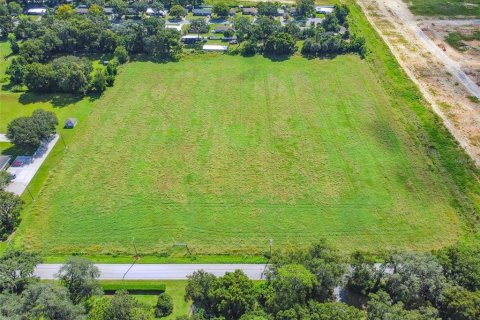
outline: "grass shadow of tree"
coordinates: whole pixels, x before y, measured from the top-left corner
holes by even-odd
[[[291,55],[273,55],[264,53],[263,56],[268,59],[272,62],[281,62],[286,61],[290,59]]]
[[[11,146],[1,151],[2,156],[3,155],[7,155],[12,156],[12,162],[14,158],[20,155],[33,155],[35,151],[35,148],[29,148],[17,146],[12,144]]]
[[[69,105],[74,104],[82,100],[86,97],[89,97],[90,101],[96,100],[102,95],[98,94],[83,95],[79,94],[53,93],[37,93],[28,91],[20,95],[19,102],[24,105],[35,103],[51,103],[55,107],[64,107]]]

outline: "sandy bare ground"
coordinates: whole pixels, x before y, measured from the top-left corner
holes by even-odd
[[[368,19],[383,38],[406,72],[418,86],[434,111],[442,118],[446,126],[476,163],[480,167],[480,105],[470,101],[469,96],[475,96],[480,98],[480,87],[462,63],[457,57],[449,55],[438,46],[440,44],[430,37],[426,25],[431,25],[432,21],[422,21],[413,16],[406,5],[402,0],[357,0],[366,14]],[[436,23],[445,25],[449,23],[448,19],[441,22],[433,21]],[[461,24],[461,22],[449,21],[453,24]],[[472,20],[472,24],[479,23]]]

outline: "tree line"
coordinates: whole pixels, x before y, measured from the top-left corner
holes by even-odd
[[[118,65],[127,62],[131,54],[145,54],[154,60],[167,59],[176,59],[181,52],[180,34],[177,30],[166,29],[164,20],[158,17],[151,17],[140,23],[129,20],[123,20],[118,24],[113,25],[104,14],[102,10],[91,10],[85,15],[77,15],[69,5],[62,5],[53,13],[43,16],[41,20],[34,20],[24,16],[19,16],[17,25],[11,31],[8,37],[12,51],[16,55],[7,70],[12,86],[26,85],[29,90],[36,92],[60,92],[84,94],[91,92],[101,93],[108,86],[113,85]],[[95,54],[110,58],[104,66],[93,67],[89,57]]]
[[[10,23],[4,30],[9,30],[8,37],[12,51],[15,56],[7,70],[12,86],[26,85],[29,90],[37,92],[61,92],[83,94],[89,92],[100,93],[108,87],[113,85],[118,65],[127,62],[132,55],[142,55],[153,60],[178,60],[183,51],[180,31],[165,28],[165,19],[158,17],[143,17],[141,21],[121,20],[113,24],[108,19],[99,3],[91,2],[87,15],[77,15],[70,5],[61,5],[54,13],[50,13],[37,20],[21,15],[17,19],[16,25]],[[322,23],[301,29],[295,21],[290,21],[284,25],[274,18],[279,4],[269,3],[258,4],[259,16],[253,24],[247,16],[239,16],[234,19],[233,30],[225,31],[229,37],[235,35],[241,43],[240,47],[234,51],[246,56],[257,54],[288,56],[298,51],[297,41],[304,40],[301,53],[306,56],[322,56],[349,53],[357,53],[363,56],[366,52],[365,39],[351,35],[348,29],[348,7],[344,5],[335,5],[333,13],[326,16]],[[299,0],[297,4],[297,18],[311,16],[314,9],[312,0]],[[195,19],[190,22],[190,32],[203,33],[210,29],[204,19]],[[93,67],[89,57],[95,54],[109,58],[105,66]],[[186,11],[179,3],[170,7],[170,14],[186,15]],[[11,3],[0,5],[4,13],[18,11],[18,7]],[[215,7],[217,14],[228,13],[228,6],[218,3]],[[110,2],[115,8],[127,2],[115,1]],[[135,2],[137,7],[142,7],[143,2]]]
[[[91,261],[77,257],[70,258],[61,268],[56,276],[58,283],[42,282],[34,275],[35,266],[42,261],[37,254],[15,249],[9,249],[0,259],[0,319],[18,320],[29,319],[58,320],[78,320],[82,319],[95,320],[146,320],[171,315],[173,308],[173,302],[171,297],[164,292],[158,295],[157,302],[153,309],[141,302],[124,290],[119,290],[111,297],[105,296],[98,280],[100,274],[98,269]]]
[[[326,15],[322,23],[311,25],[301,29],[295,21],[290,21],[282,26],[280,22],[273,18],[278,8],[274,3],[265,3],[258,6],[259,15],[255,24],[251,24],[249,18],[241,16],[234,19],[234,26],[238,39],[243,42],[239,49],[241,55],[253,55],[257,53],[262,53],[268,55],[290,55],[297,51],[297,41],[304,40],[301,51],[303,56],[323,56],[350,53],[358,53],[363,57],[366,53],[366,44],[364,38],[355,36],[350,33],[348,23],[349,8],[345,5],[335,5],[333,13]],[[306,17],[311,16],[314,7],[312,1],[302,0],[297,2],[298,17]]]
[[[303,250],[295,250],[281,253],[274,256],[266,273],[266,282],[258,284],[252,281],[241,271],[229,273],[222,277],[217,277],[203,271],[196,272],[189,279],[185,294],[185,299],[193,302],[193,315],[184,319],[270,319],[274,320],[281,319],[355,320],[359,319],[378,320],[429,320],[436,319],[467,320],[480,319],[480,250],[461,247],[454,247],[442,250],[435,254],[427,253],[397,253],[387,256],[384,262],[375,264],[373,259],[359,252],[354,253],[351,257],[345,258],[323,241]],[[350,305],[337,301],[335,291],[340,288],[356,295],[357,306]]]
[[[382,263],[376,263],[370,256],[357,252],[347,257],[322,241],[304,249],[291,250],[274,254],[266,270],[264,281],[252,281],[241,271],[228,272],[220,278],[201,270],[189,276],[184,297],[193,304],[189,315],[179,316],[177,320],[225,319],[230,320],[292,320],[296,319],[327,320],[475,320],[480,318],[480,249],[461,246],[455,246],[432,253],[394,253],[386,256]],[[154,307],[146,306],[124,291],[119,291],[112,297],[103,296],[98,280],[99,271],[89,260],[78,257],[71,257],[57,275],[60,284],[43,283],[33,276],[34,266],[42,261],[36,254],[18,250],[8,250],[0,260],[0,319],[52,319],[129,320],[161,318],[170,315],[175,307],[171,297],[165,293],[160,294]],[[338,302],[338,288],[356,294],[356,303]]]

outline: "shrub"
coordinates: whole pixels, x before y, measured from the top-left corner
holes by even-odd
[[[256,41],[251,40],[247,40],[249,41],[246,41],[241,45],[240,50],[241,55],[246,56],[251,56],[256,54],[257,50],[257,45]]]
[[[129,56],[127,51],[125,47],[124,46],[120,46],[116,48],[114,52],[114,57],[116,57],[117,58],[119,63],[122,64],[123,64],[129,61]]]
[[[171,314],[173,310],[173,300],[171,296],[166,293],[161,293],[158,297],[158,299],[155,308],[155,317],[159,318],[164,317],[165,317]]]

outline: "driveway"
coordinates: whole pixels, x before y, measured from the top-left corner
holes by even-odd
[[[11,167],[6,170],[10,173],[16,175],[16,178],[10,182],[10,183],[5,189],[5,190],[21,196],[25,190],[27,186],[33,178],[57,142],[59,138],[59,134],[56,134],[53,139],[46,144],[37,151],[32,162],[23,166],[19,167]]]
[[[232,272],[238,269],[242,270],[251,280],[259,280],[263,279],[263,272],[265,268],[265,264],[137,264],[132,267],[131,264],[95,264],[99,269],[101,274],[99,280],[118,280],[122,279],[129,280],[184,280],[195,271],[200,270],[204,270],[217,276],[222,276],[227,272]],[[38,264],[34,274],[41,279],[55,279],[55,275],[63,264]]]
[[[0,142],[10,142],[10,141],[6,136],[6,134],[2,133],[0,133]]]

